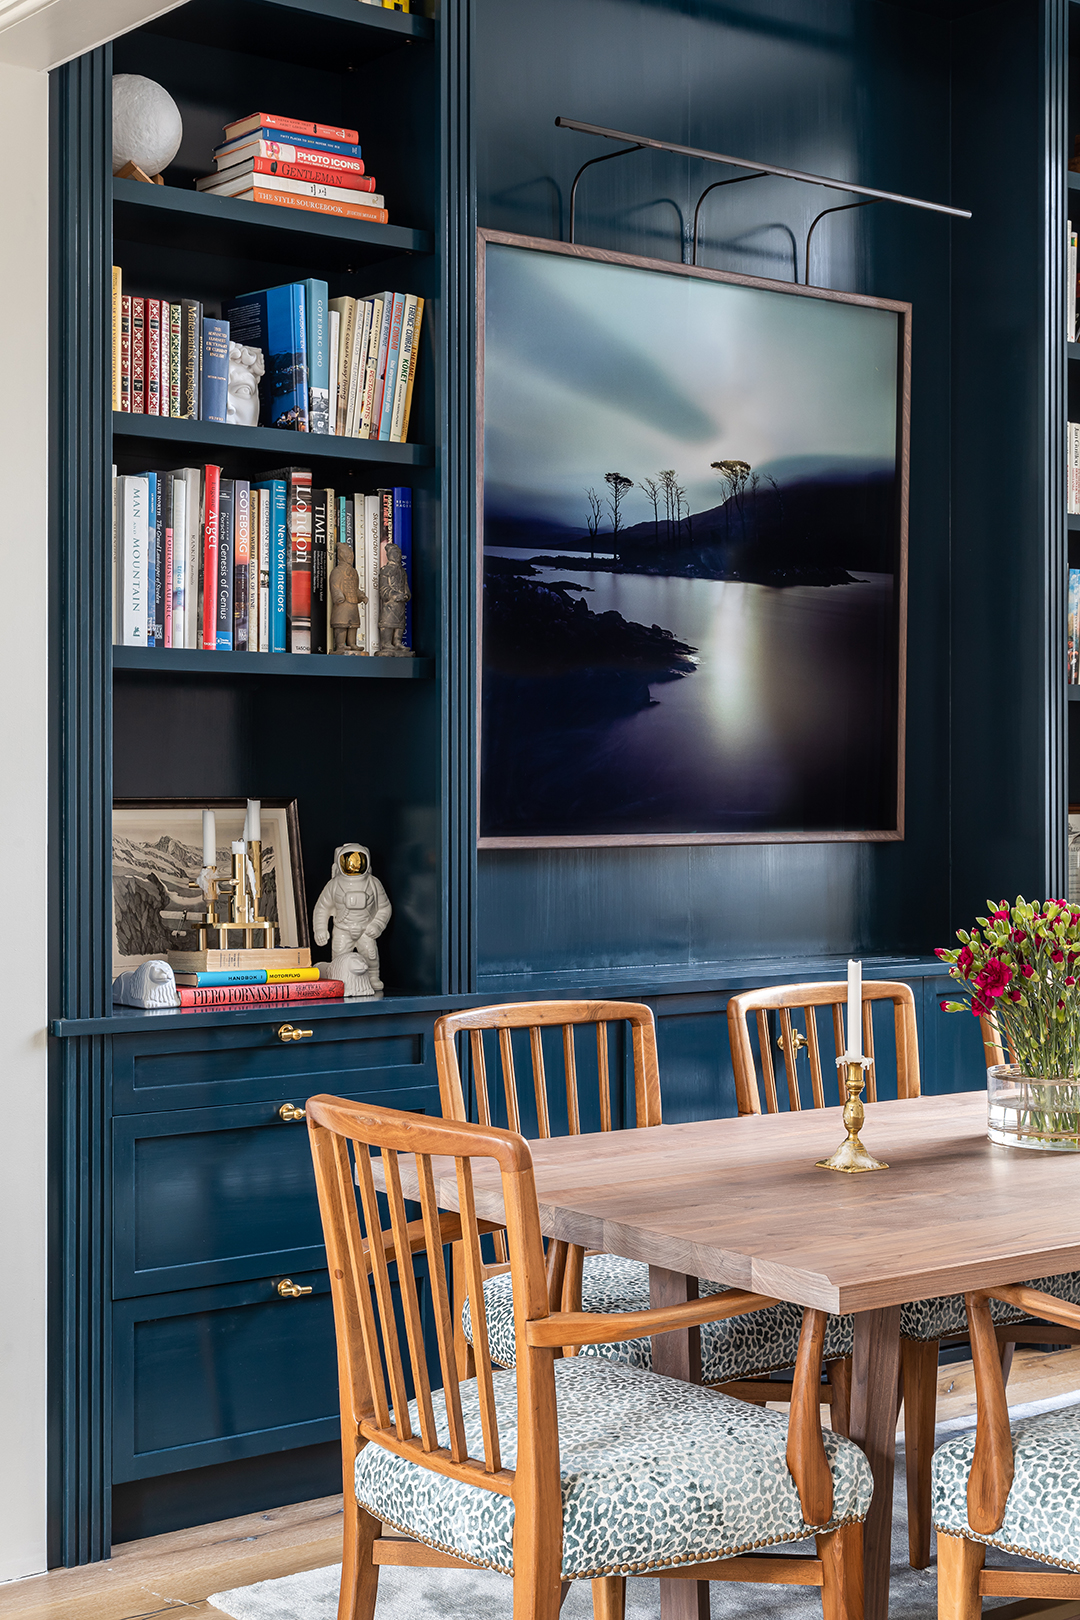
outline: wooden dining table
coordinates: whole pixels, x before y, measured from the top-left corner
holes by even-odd
[[[767,1116],[755,1115],[531,1141],[542,1232],[550,1237],[648,1263],[653,1304],[695,1297],[699,1277],[835,1313],[855,1313],[850,1435],[868,1456],[876,1487],[865,1529],[866,1620],[887,1620],[901,1305],[905,1302],[1080,1269],[1080,1155],[1034,1152],[997,1146],[986,1135],[986,1097],[983,1091],[867,1104],[862,1139],[887,1170],[847,1175],[816,1167],[845,1137],[840,1107]],[[690,1380],[700,1376],[699,1329],[653,1337],[654,1370]],[[709,1615],[709,1584],[681,1578],[661,1581],[662,1620],[701,1620]],[[500,1177],[496,1165],[474,1160],[475,1203],[478,1215],[498,1222],[502,1213]],[[442,1207],[457,1208],[457,1179],[449,1161],[435,1183]]]

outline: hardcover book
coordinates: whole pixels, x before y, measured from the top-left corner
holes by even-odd
[[[147,509],[148,534],[147,555],[147,647],[162,646],[162,628],[161,619],[163,582],[162,572],[163,533],[160,527],[160,511],[158,497],[159,478],[156,472],[146,472],[148,494]]]
[[[112,403],[114,412],[122,410],[121,365],[122,339],[122,318],[123,300],[121,267],[113,265],[112,270]]]
[[[405,300],[400,347],[400,356],[396,374],[388,437],[393,442],[403,442],[404,412],[414,344],[418,300],[415,294],[407,294]]]
[[[349,375],[345,432],[347,436],[358,436],[362,419],[367,360],[372,323],[373,300],[369,297],[357,301],[352,336],[352,350],[349,359]]]
[[[415,378],[419,352],[419,343],[424,301],[423,297],[417,297],[408,374],[401,427],[398,442],[407,442]]]
[[[355,431],[358,437],[366,439],[372,436],[371,427],[374,416],[379,364],[379,350],[386,299],[386,295],[375,295],[371,300],[371,315],[368,327],[368,339],[365,353],[359,421]]]
[[[386,379],[386,370],[388,362],[394,300],[394,294],[390,291],[382,293],[382,307],[376,355],[375,381],[372,399],[370,422],[367,433],[361,435],[374,439],[378,439]],[[373,331],[371,343],[375,351],[375,335]]]
[[[252,490],[253,497],[258,501],[258,634],[257,651],[270,652],[270,604],[271,596],[270,525],[270,512],[271,498],[268,489]]]
[[[147,298],[145,302],[145,330],[146,334],[145,349],[145,409],[147,415],[160,415],[161,343],[161,299]]]
[[[277,130],[290,134],[328,139],[354,145],[359,141],[358,131],[342,127],[309,122],[276,115],[254,113],[224,126],[224,133],[227,139],[232,140],[260,129]]]
[[[162,566],[162,619],[163,633],[162,644],[166,649],[173,646],[173,614],[174,558],[172,497],[173,477],[171,473],[165,472],[158,475],[160,525],[163,529]]]
[[[234,194],[234,200],[262,203],[278,206],[285,206],[311,212],[379,224],[388,224],[388,213],[385,208],[340,201],[328,197],[305,195],[296,195],[275,186],[259,185]]]
[[[410,487],[395,486],[393,490],[393,541],[400,549],[410,591],[412,587],[412,491]],[[412,649],[412,598],[406,605],[406,625],[403,644]]]
[[[312,654],[323,654],[327,652],[329,524],[329,497],[333,494],[324,489],[312,489],[311,494],[311,521],[312,525],[311,568],[310,649]]]
[[[120,344],[121,348],[120,357],[121,372],[120,383],[120,411],[131,412],[131,305],[132,301],[130,295],[123,295],[121,309]]]
[[[185,471],[169,473],[171,512],[171,539],[173,570],[171,629],[171,646],[184,649],[190,645],[187,639],[187,591],[189,544],[187,507],[188,485]]]
[[[297,197],[308,197],[340,202],[374,210],[385,210],[385,197],[371,188],[360,193],[354,188],[337,185],[331,177],[316,174],[314,179],[277,175],[265,175],[242,166],[247,172],[234,175],[231,170],[205,177],[195,184],[205,194],[243,199],[253,190],[262,189]]]
[[[243,294],[227,306],[225,313],[234,341],[261,348],[266,371],[260,382],[260,425],[305,431],[309,429],[308,370],[304,287],[299,282]]]
[[[230,331],[229,321],[204,316],[202,322],[202,340],[200,394],[202,420],[224,423],[227,419],[227,407]]]
[[[283,1004],[293,1002],[338,1000],[344,997],[343,981],[327,979],[316,982],[292,982],[261,985],[248,985],[199,988],[180,987],[177,992],[182,1008],[206,1008],[224,1006]]]
[[[286,478],[273,478],[255,486],[266,495],[269,568],[268,652],[275,653],[288,651],[287,612],[288,586],[288,486]]]
[[[324,280],[308,279],[303,282],[305,313],[305,333],[308,364],[309,426],[311,432],[326,434],[330,432],[329,415],[329,372],[328,287]]]
[[[337,435],[345,435],[348,415],[348,397],[353,345],[353,336],[359,301],[347,295],[329,301],[331,313],[337,317],[338,325],[337,370],[337,404],[334,431]]]
[[[120,530],[118,549],[121,565],[120,596],[122,607],[122,645],[146,647],[147,609],[148,491],[146,476],[128,475],[119,478]]]
[[[159,414],[164,417],[169,417],[171,412],[172,377],[171,352],[171,305],[167,299],[160,302],[159,375]]]
[[[332,149],[339,143],[324,142],[325,149],[300,144],[294,145],[267,139],[259,139],[257,133],[217,149],[213,160],[218,171],[234,167],[251,159],[257,159],[316,169],[328,174],[365,174],[365,166],[362,158]]]
[[[250,532],[250,484],[243,480],[235,480],[233,498],[234,548],[232,629],[234,651],[241,652],[249,650],[250,600],[249,596],[251,539]]]
[[[380,548],[381,534],[381,502],[378,494],[363,496],[363,541],[367,562],[367,590],[368,602],[366,607],[367,647],[370,656],[378,655],[380,641],[378,628]]]
[[[244,985],[257,985],[319,982],[319,967],[253,967],[228,970],[186,972],[174,974],[177,983],[199,988]]]
[[[340,326],[340,316],[338,311],[330,309],[328,304],[329,345],[329,389],[328,432],[335,435],[337,431],[338,385],[338,369]]]
[[[263,146],[280,145],[275,138],[283,132],[261,128],[234,140],[223,143],[214,149],[213,156],[215,161],[226,165],[235,161],[235,155],[238,149],[251,145],[257,141]],[[304,136],[302,145],[305,152],[318,151],[360,161],[362,153],[359,144],[334,141],[322,137]],[[281,146],[282,151],[288,150],[287,146]]]
[[[168,960],[175,973],[232,970],[250,968],[306,968],[311,966],[309,947],[279,947],[272,948],[216,949],[168,952]]]
[[[379,440],[389,440],[401,346],[402,326],[405,308],[405,294],[395,293],[393,299],[378,435]]]
[[[288,539],[286,604],[287,652],[306,654],[311,652],[312,509],[312,476],[309,468],[291,467],[272,473],[269,478],[283,480],[287,490]]]
[[[202,303],[193,299],[182,299],[181,304],[181,328],[180,417],[199,420],[201,411],[200,386],[202,345]]]
[[[182,305],[177,302],[169,303],[169,336],[170,370],[169,415],[174,418],[181,417],[182,371]]]
[[[233,650],[233,596],[234,584],[233,567],[235,507],[234,502],[234,480],[221,477],[219,485],[219,506],[216,631],[215,650],[228,652]]]
[[[339,200],[347,200],[359,193],[370,194],[378,199],[374,206],[385,206],[382,196],[378,194],[374,177],[350,170],[327,167],[328,162],[343,162],[347,160],[334,160],[324,153],[323,160],[311,163],[286,162],[273,158],[253,156],[231,164],[197,180],[196,190],[229,194],[226,187],[233,186],[238,190],[246,189],[249,184],[260,184],[259,180],[252,181],[251,176],[273,176],[279,185],[286,181],[331,188],[331,195],[339,195]]]
[[[222,468],[215,465],[207,465],[204,470],[203,513],[202,600],[202,650],[215,650],[217,643],[217,598],[220,484]]]
[[[196,467],[183,469],[181,474],[185,487],[186,577],[184,600],[184,648],[194,650],[201,646],[200,621],[200,580],[203,543],[202,486],[202,470]]]
[[[145,297],[131,296],[131,410],[135,413],[145,413]]]

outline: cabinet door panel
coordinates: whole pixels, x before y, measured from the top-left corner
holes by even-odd
[[[303,1121],[281,1122],[276,1102],[117,1117],[113,1125],[114,1203],[114,1298],[154,1292],[234,1281],[267,1273],[322,1265],[324,1253],[307,1130]],[[362,1094],[368,1102],[420,1112],[439,1113],[436,1087]],[[302,1104],[304,1092],[290,1099]]]
[[[170,1032],[168,1044],[155,1039],[150,1032],[115,1037],[113,1044],[114,1112],[141,1113],[168,1108],[202,1107],[274,1098],[289,1099],[298,1089],[304,1096],[327,1091],[338,1094],[436,1083],[430,1036],[433,1018],[419,1014],[410,1017],[318,1018],[305,1022],[303,1003],[291,1008],[285,1003],[265,1023],[203,1027]],[[286,1023],[311,1029],[311,1036],[300,1041],[282,1042],[277,1031]]]

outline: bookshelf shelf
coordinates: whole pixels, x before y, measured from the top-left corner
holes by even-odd
[[[150,445],[168,456],[186,455],[189,450],[205,450],[211,454],[232,450],[249,457],[253,453],[266,459],[266,466],[314,461],[409,467],[432,466],[435,454],[430,446],[358,439],[319,434],[304,434],[272,428],[247,428],[231,424],[113,412],[113,441],[136,440]]]
[[[1070,703],[1076,702],[1080,702],[1080,685],[1070,684],[1067,688],[1068,699]]]
[[[211,196],[169,185],[150,185],[132,180],[113,179],[114,234],[118,239],[151,244],[157,249],[175,249],[188,253],[194,248],[202,253],[291,265],[306,264],[311,271],[349,271],[384,261],[396,255],[432,254],[435,242],[431,233],[394,224],[380,225],[328,215],[310,214],[288,207]]]
[[[1067,518],[1067,530],[1074,532],[1080,530],[1080,515],[1069,515]]]
[[[1080,360],[1080,342],[1076,343],[1066,343],[1068,361],[1073,361]]]
[[[1067,184],[1069,193],[1080,191],[1080,173],[1069,170],[1067,170]],[[1080,3],[1080,0],[1076,0],[1076,3]]]
[[[429,658],[362,658],[312,654],[229,652],[115,646],[112,650],[113,670],[151,674],[193,674],[259,677],[278,676],[301,678],[426,680],[434,676],[434,660]]]
[[[340,70],[350,71],[404,46],[433,40],[436,28],[429,18],[386,10],[376,5],[359,4],[357,0],[190,0],[189,4],[149,23],[144,32],[202,46],[208,41],[221,48],[242,51],[261,58],[323,69],[330,63]]]

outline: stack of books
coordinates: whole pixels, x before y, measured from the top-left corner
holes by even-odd
[[[195,181],[197,189],[208,194],[383,224],[390,218],[373,177],[365,173],[357,131],[270,114],[254,113],[224,126],[224,140],[213,152],[214,172]]]
[[[113,402],[115,410],[223,423],[229,420],[230,343],[260,352],[262,373],[244,372],[243,354],[236,358],[233,381],[235,421],[244,426],[244,408],[237,389],[258,386],[258,426],[405,443],[410,419],[424,301],[418,295],[388,291],[369,297],[328,299],[327,282],[314,278],[238,295],[213,312],[196,299],[170,300],[124,292],[122,268],[113,266]]]
[[[255,480],[226,477],[218,464],[114,476],[113,509],[114,643],[125,646],[240,652],[330,653],[333,649],[329,577],[337,561],[338,543],[352,546],[361,595],[357,649],[372,656],[378,652],[379,577],[389,543],[398,544],[411,590],[412,562],[412,490],[401,486],[352,495],[313,486],[310,468],[288,467]],[[404,643],[411,647],[411,602]]]
[[[207,950],[169,954],[182,1007],[203,1007],[276,1003],[344,998],[343,981],[320,978],[319,968],[310,965],[310,951],[306,948],[277,947],[269,950]]]

